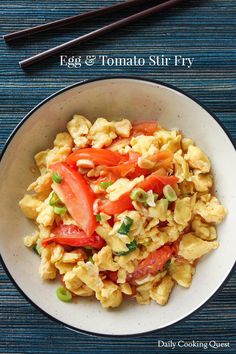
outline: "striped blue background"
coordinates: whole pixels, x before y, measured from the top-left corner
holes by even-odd
[[[236,67],[236,39],[235,35],[236,17],[236,0],[191,0],[167,13],[156,15],[118,31],[66,52],[69,55],[96,55],[123,56],[127,57],[135,55],[146,57],[150,54],[180,55],[196,58],[191,70],[171,66],[166,68],[134,67],[123,68],[115,67],[105,68],[98,64],[80,69],[68,69],[60,67],[58,55],[23,72],[18,65],[18,61],[31,55],[56,45],[101,26],[130,12],[112,15],[103,19],[90,20],[87,24],[83,23],[45,33],[38,34],[34,37],[19,41],[9,46],[0,40],[1,65],[0,70],[1,80],[0,85],[1,95],[0,118],[0,147],[2,148],[8,136],[16,125],[32,107],[52,93],[68,85],[84,79],[114,75],[138,75],[148,78],[161,80],[185,90],[200,100],[219,117],[235,139],[236,135],[236,97],[235,93],[236,79],[235,71]],[[1,267],[0,272],[0,353],[92,353],[148,353],[172,352],[201,353],[202,349],[161,349],[157,347],[157,340],[230,341],[230,348],[218,350],[208,349],[207,352],[236,353],[236,311],[235,307],[236,281],[235,274],[217,295],[208,305],[187,319],[165,330],[136,338],[118,339],[89,337],[72,332],[47,318],[29,304],[15,288]],[[117,1],[74,0],[2,0],[0,4],[0,17],[2,34],[73,14],[77,11],[84,11],[104,5],[110,5]]]

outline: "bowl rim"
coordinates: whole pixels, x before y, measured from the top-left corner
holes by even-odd
[[[21,127],[31,116],[35,111],[55,97],[67,91],[76,87],[95,82],[120,79],[128,80],[141,81],[162,86],[168,89],[171,89],[187,97],[197,104],[207,112],[218,124],[225,133],[236,151],[236,143],[228,130],[219,119],[216,115],[197,99],[190,94],[172,84],[166,83],[159,80],[146,78],[135,75],[130,75],[110,76],[104,76],[92,79],[85,79],[63,88],[57,91],[44,99],[34,107],[23,117],[10,134],[3,146],[0,156],[0,168],[2,159],[7,149],[15,135]],[[217,296],[233,274],[236,268],[236,260],[230,271],[225,279],[212,295],[201,305],[190,313],[178,320],[162,328],[134,334],[103,334],[76,328],[54,317],[37,305],[21,288],[11,274],[6,265],[0,252],[0,261],[6,274],[15,287],[20,293],[31,305],[42,313],[48,318],[68,329],[77,333],[86,335],[105,338],[115,338],[138,337],[156,332],[160,332],[187,319],[198,312]]]

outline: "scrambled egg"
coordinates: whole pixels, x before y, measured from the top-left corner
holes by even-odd
[[[208,173],[210,170],[211,166],[210,162],[208,158],[200,148],[196,146],[190,145],[188,148],[187,154],[185,155],[185,159],[189,164],[189,165],[192,169],[196,169],[199,173]]]
[[[74,141],[75,145],[79,148],[83,148],[87,146],[89,142],[88,137],[87,138],[90,129],[92,125],[90,121],[83,116],[79,115],[74,115],[72,120],[67,123],[67,128],[70,134]]]
[[[143,156],[145,157],[153,155],[157,152],[159,151],[159,145],[157,137],[151,136],[139,135],[141,136],[134,137],[132,138],[130,143],[132,147],[132,150],[139,153]]]
[[[200,198],[197,202],[194,208],[194,212],[199,215],[208,223],[215,223],[217,224],[222,222],[225,217],[227,212],[225,208],[221,205],[216,197],[211,197],[210,201],[204,202],[203,198]]]
[[[41,175],[27,188],[28,193],[18,203],[25,216],[35,222],[39,230],[24,236],[25,247],[34,248],[40,256],[39,275],[44,280],[53,280],[59,274],[65,288],[74,296],[94,296],[101,304],[102,308],[114,308],[120,306],[125,296],[131,296],[140,304],[149,304],[152,300],[161,306],[166,304],[175,285],[187,288],[191,286],[197,262],[200,258],[218,247],[216,226],[226,217],[227,210],[212,193],[213,179],[210,160],[204,152],[190,139],[185,137],[177,130],[170,130],[159,127],[153,134],[147,135],[145,129],[137,136],[130,121],[124,118],[119,121],[110,121],[100,116],[93,124],[85,117],[77,114],[67,123],[67,131],[57,134],[52,148],[41,151],[33,157]],[[123,178],[117,173],[109,174],[104,166],[90,161],[90,165],[80,166],[79,171],[96,195],[93,209],[97,224],[95,234],[101,237],[105,244],[101,249],[86,247],[73,247],[54,240],[44,245],[44,240],[56,235],[55,228],[62,226],[71,226],[72,235],[58,235],[66,238],[77,235],[72,231],[78,225],[67,209],[61,215],[51,202],[51,198],[56,195],[59,199],[59,206],[66,204],[59,184],[52,180],[51,164],[65,161],[72,152],[85,147],[104,149],[122,154],[122,161],[129,157],[128,152],[133,151],[140,154],[135,171],[135,177]],[[108,215],[100,211],[100,203],[120,203],[119,198],[125,193],[129,196],[132,190],[142,181],[146,185],[143,199],[134,198],[127,208],[118,214]],[[162,192],[161,183],[157,186],[161,190],[159,195],[148,189],[148,176],[156,172],[165,176],[176,176],[179,180],[173,185],[172,196],[168,194],[168,189]],[[156,160],[158,151],[168,151],[173,152],[173,160],[168,167]],[[170,247],[170,255],[163,255],[163,265],[155,273],[155,266],[159,259],[157,255]],[[100,180],[103,176],[111,178],[112,184],[103,189],[100,185]],[[125,221],[133,221],[128,225]]]
[[[137,178],[136,178],[132,181],[126,178],[120,178],[110,186],[106,189],[108,199],[112,201],[118,200],[121,195],[132,190],[133,189],[135,185],[144,180],[144,177],[142,176]]]
[[[177,261],[173,261],[175,262],[172,262],[169,268],[169,273],[174,280],[181,286],[187,288],[189,288],[191,284],[193,275],[194,275],[195,271],[194,267],[189,263],[181,263]]]
[[[208,253],[208,252],[217,248],[218,247],[218,243],[217,241],[213,241],[211,242],[205,241],[196,236],[192,233],[188,233],[183,236],[180,242],[178,255],[182,256],[185,259],[190,262],[192,262],[197,259]]]

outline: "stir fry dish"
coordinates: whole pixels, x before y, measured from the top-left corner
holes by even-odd
[[[186,288],[190,287],[199,259],[218,247],[216,227],[226,217],[226,211],[213,192],[213,179],[210,160],[204,152],[191,139],[184,137],[180,131],[164,129],[156,121],[132,122],[125,118],[118,121],[110,121],[104,118],[97,118],[93,124],[85,116],[76,115],[67,123],[67,131],[56,135],[53,146],[36,154],[34,158],[41,175],[28,188],[19,205],[26,217],[33,220],[37,227],[35,233],[24,236],[24,244],[35,251],[40,258],[39,276],[44,280],[59,279],[61,283],[56,292],[57,297],[64,302],[74,301],[76,297],[95,297],[105,309],[117,307],[128,298],[135,300],[140,304],[149,304],[152,300],[161,306],[166,304],[175,285]]]

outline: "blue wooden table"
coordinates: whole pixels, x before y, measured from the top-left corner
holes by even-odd
[[[19,60],[92,30],[130,12],[90,21],[86,24],[80,24],[61,29],[53,30],[50,34],[42,33],[34,37],[19,41],[9,46],[0,41],[1,67],[0,147],[2,148],[8,136],[16,125],[32,107],[52,93],[68,85],[84,79],[115,75],[137,75],[166,82],[175,85],[191,94],[201,101],[218,116],[235,139],[236,135],[236,75],[236,39],[235,35],[236,15],[236,0],[191,0],[168,13],[153,16],[133,25],[68,51],[64,54],[86,57],[88,55],[107,55],[111,57],[147,57],[151,55],[194,57],[194,62],[192,68],[171,65],[167,67],[150,67],[146,65],[142,67],[104,67],[98,59],[93,66],[83,66],[79,68],[68,68],[60,66],[59,54],[23,72],[18,65]],[[50,320],[29,304],[15,288],[1,267],[0,272],[0,353],[89,353],[148,353],[173,352],[171,348],[161,348],[162,342],[185,340],[196,344],[193,348],[175,348],[174,353],[198,353],[203,352],[236,353],[236,278],[235,273],[220,292],[202,309],[185,320],[165,330],[136,338],[116,339],[90,337],[75,333]],[[0,4],[0,19],[2,26],[2,33],[18,30],[50,20],[72,15],[78,10],[82,12],[103,5],[110,5],[117,0],[98,1],[94,0],[33,0],[2,0]],[[206,351],[197,344],[205,341],[231,342],[229,348],[216,350],[208,346]]]

